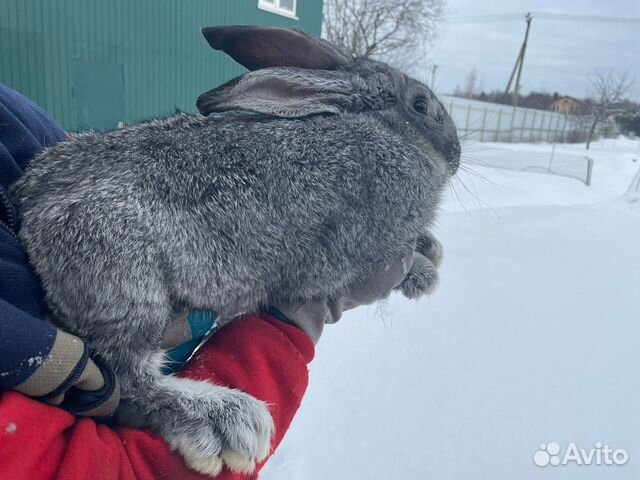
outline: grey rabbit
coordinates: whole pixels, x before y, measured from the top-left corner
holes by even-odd
[[[326,42],[297,31],[263,27],[229,26],[202,29],[208,43],[248,68],[249,72],[200,96],[197,103],[201,116],[180,115],[101,133],[87,133],[50,148],[37,157],[12,192],[23,216],[20,236],[47,293],[45,298],[56,322],[81,337],[114,368],[121,383],[124,406],[139,414],[145,424],[164,436],[194,470],[215,476],[225,464],[235,471],[250,472],[269,452],[274,423],[265,404],[241,391],[162,374],[161,335],[168,322],[182,311],[195,308],[214,310],[223,324],[243,313],[257,311],[272,304],[330,298],[368,274],[379,263],[397,257],[408,244],[415,244],[414,264],[399,290],[412,299],[431,290],[438,276],[429,257],[440,245],[429,233],[444,186],[459,167],[460,147],[454,123],[429,88],[381,62],[347,56]]]

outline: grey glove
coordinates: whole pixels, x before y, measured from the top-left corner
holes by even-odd
[[[437,283],[436,265],[441,264],[442,248],[438,241],[429,236],[418,239],[417,244],[408,245],[401,257],[379,266],[365,279],[350,286],[342,293],[332,298],[321,299],[300,304],[290,304],[276,305],[275,310],[280,312],[291,322],[307,333],[316,345],[326,324],[336,322],[341,318],[342,312],[386,298],[396,288],[402,291],[407,297],[414,298],[431,291]]]
[[[119,385],[111,369],[98,357],[90,358],[88,349],[80,339],[58,329],[55,341],[52,348],[45,358],[37,357],[28,360],[41,363],[31,376],[14,389],[27,395],[35,397],[50,404],[59,406],[76,415],[101,417],[111,415],[118,405],[120,397]]]

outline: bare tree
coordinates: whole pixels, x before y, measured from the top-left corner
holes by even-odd
[[[478,73],[476,68],[474,67],[469,73],[466,78],[465,83],[465,88],[464,95],[468,98],[473,98],[475,93],[478,80]]]
[[[418,57],[417,48],[432,42],[437,33],[444,10],[446,0],[324,0],[323,26],[325,38],[342,49],[348,54],[385,60],[401,68],[410,66]]]
[[[620,105],[626,98],[629,94],[634,84],[634,78],[630,77],[628,72],[618,72],[611,70],[607,72],[595,71],[589,79],[592,90],[592,98],[593,102],[591,110],[592,120],[590,131],[587,141],[586,148],[589,149],[597,126],[600,123],[608,119],[613,115],[620,112]]]

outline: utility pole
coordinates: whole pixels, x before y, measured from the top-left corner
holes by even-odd
[[[438,70],[438,65],[434,64],[431,69],[431,80],[430,87],[432,91],[434,91],[436,82],[435,83],[437,68]]]
[[[513,105],[516,109],[518,101],[520,85],[520,81],[527,45],[532,19],[531,13],[527,13],[525,17],[526,23],[526,30],[523,43],[520,50],[506,88],[505,91],[505,97],[509,92],[515,75],[514,98]]]

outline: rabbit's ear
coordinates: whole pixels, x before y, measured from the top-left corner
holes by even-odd
[[[237,62],[252,71],[264,68],[277,67],[294,67],[321,70],[333,70],[347,63],[346,57],[335,48],[325,41],[311,37],[298,31],[277,28],[250,26],[221,26],[217,27],[203,27],[202,33],[212,48],[223,51]]]
[[[206,115],[216,112],[222,112],[234,110],[249,111],[280,117],[294,118],[323,113],[337,113],[347,109],[357,102],[353,84],[340,72],[319,72],[289,68],[271,68],[248,73],[200,96],[196,104],[201,114]]]

